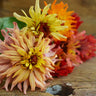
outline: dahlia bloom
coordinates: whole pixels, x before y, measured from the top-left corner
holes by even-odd
[[[2,42],[0,39],[0,54],[1,52],[0,59],[0,81],[2,81],[5,77],[6,79],[4,87],[6,90],[7,92],[8,90],[8,85],[12,83],[11,90],[17,85],[20,91],[22,91],[22,83],[23,85],[23,90],[25,95],[26,93],[27,88],[28,90],[28,86],[32,87],[31,88],[31,91],[34,91],[36,87],[42,88],[40,89],[43,90],[46,86],[47,85],[45,81],[48,79],[52,79],[52,77],[50,73],[54,68],[55,56],[56,58],[55,52],[53,52],[50,50],[54,47],[50,45],[49,46],[50,40],[51,39],[45,38],[43,40],[43,33],[39,36],[38,40],[29,32],[28,32],[25,34],[21,34],[21,33],[16,23],[14,23],[14,28],[12,29],[8,28],[7,30],[9,31],[5,32],[3,29],[1,32],[5,39]]]
[[[23,11],[23,12],[25,16],[21,16],[14,12],[14,16],[19,20],[27,24],[27,26],[22,29],[23,31],[24,33],[24,31],[27,32],[25,31],[29,32],[27,31],[34,33],[32,34],[38,35],[42,32],[44,33],[44,37],[47,37],[52,36],[59,40],[62,38],[65,38],[66,40],[67,37],[59,33],[58,31],[61,31],[67,28],[69,26],[61,26],[62,22],[64,22],[63,20],[59,20],[56,16],[58,15],[56,14],[49,14],[48,16],[48,12],[50,5],[49,3],[42,11],[39,5],[39,0],[36,0],[35,10],[34,11],[34,6],[31,6],[29,10],[30,17],[28,17],[26,13]]]
[[[96,40],[94,36],[90,35],[86,35],[86,32],[84,31],[80,33],[78,33],[78,39],[80,42],[79,43],[80,47],[78,49],[80,57],[83,61],[85,61],[95,56],[96,56]]]

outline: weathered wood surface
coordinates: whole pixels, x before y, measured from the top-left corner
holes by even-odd
[[[85,63],[84,63],[78,67],[74,69],[76,70],[72,71],[74,72],[72,73],[66,77],[63,77],[59,78],[53,80],[55,81],[51,81],[53,85],[56,84],[63,84],[64,82],[69,83],[71,83],[73,87],[74,89],[75,87],[75,93],[77,93],[73,96],[96,96],[96,58],[92,58],[92,59],[88,61]]]
[[[69,83],[73,85],[72,86],[75,90],[75,95],[73,96],[96,96],[96,58],[92,58],[92,59],[88,61],[85,63],[84,63],[78,67],[76,67],[74,71],[66,77],[55,78],[54,80],[49,81],[51,85],[49,86],[57,84]],[[5,90],[1,89],[0,90],[0,96],[52,96],[52,95],[47,93],[41,92],[39,91],[41,90],[38,90],[34,92],[31,92],[29,89],[27,95],[25,95],[17,90],[17,88],[16,88],[11,92],[6,92]]]

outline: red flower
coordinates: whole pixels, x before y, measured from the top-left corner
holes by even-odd
[[[76,21],[76,23],[72,23],[72,25],[76,25],[76,27],[74,28],[78,29],[79,27],[83,22],[84,21],[80,21],[80,17],[75,13],[71,16],[75,17],[74,21]]]
[[[95,56],[96,56],[96,41],[95,37],[91,35],[86,35],[85,33],[87,32],[84,31],[80,33],[83,35],[80,36],[79,34],[80,48],[78,48],[79,52],[80,52],[80,56],[83,61],[85,61]]]
[[[57,77],[62,76],[66,76],[70,73],[73,72],[74,67],[71,67],[67,66],[67,63],[65,60],[61,61],[59,67],[57,63],[57,65],[54,71],[56,72],[54,73],[50,73],[53,75],[51,76]]]

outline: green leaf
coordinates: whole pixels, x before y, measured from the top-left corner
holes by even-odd
[[[3,36],[1,34],[1,29],[12,28],[13,28],[13,22],[16,22],[17,23],[19,28],[21,29],[26,26],[26,24],[20,21],[19,21],[14,17],[3,17],[5,18],[0,18],[0,39],[3,40],[4,40]]]

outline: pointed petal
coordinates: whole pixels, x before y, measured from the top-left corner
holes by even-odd
[[[36,0],[35,7],[35,12],[40,14],[41,12],[41,10],[39,4],[39,0]]]
[[[23,84],[24,95],[25,93],[26,95],[26,92],[28,88],[28,80],[25,80]]]
[[[6,71],[5,75],[6,73],[8,78],[10,76],[13,74],[13,73],[22,68],[20,67],[22,66],[14,66],[10,68]]]
[[[14,90],[12,89],[17,85],[12,83],[10,91]]]
[[[46,15],[48,11],[51,4],[48,4],[48,5],[44,7],[42,14],[42,15]]]
[[[31,18],[18,15],[16,12],[13,13],[14,17],[17,17],[15,18],[27,24],[29,28],[31,25],[32,27],[32,19]]]
[[[21,83],[17,83],[19,84],[17,85],[18,89],[22,92],[22,84]]]
[[[31,6],[29,10],[29,13],[32,19],[34,20],[34,15],[35,13],[33,8],[35,7],[33,6]]]
[[[34,91],[36,86],[35,83],[35,77],[33,72],[30,73],[29,81],[31,88],[32,91]]]
[[[29,75],[25,76],[26,71],[24,70],[22,70],[18,72],[18,76],[14,79],[13,84],[15,84],[25,81],[26,77],[29,77],[27,76]],[[16,73],[16,75],[17,75],[17,74]],[[24,79],[24,77],[25,77],[25,78]]]
[[[11,81],[11,77],[7,78],[5,82],[4,87],[6,90],[7,92],[8,90],[8,86]]]

